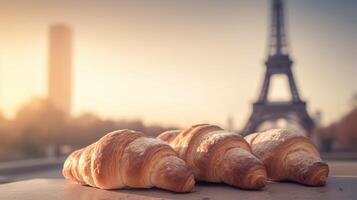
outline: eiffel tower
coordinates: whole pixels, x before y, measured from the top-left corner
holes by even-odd
[[[269,44],[269,51],[268,58],[265,64],[266,66],[266,71],[263,83],[263,86],[258,99],[253,105],[253,111],[245,127],[241,134],[246,135],[258,131],[259,126],[266,121],[274,121],[280,119],[294,120],[309,134],[314,125],[313,121],[309,115],[306,108],[306,102],[301,99],[296,85],[294,79],[293,73],[291,68],[293,63],[289,56],[286,39],[286,34],[284,24],[284,9],[283,0],[272,0],[272,17],[271,32]],[[274,102],[268,101],[268,95],[270,83],[273,76],[279,74],[287,77],[292,100],[280,102]]]

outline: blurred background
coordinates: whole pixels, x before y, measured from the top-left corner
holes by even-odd
[[[157,0],[149,1],[129,0],[125,1],[105,0],[50,1],[46,0],[0,0],[0,183],[33,178],[59,178],[62,163],[66,155],[75,149],[85,146],[97,140],[106,133],[118,129],[128,128],[145,132],[151,137],[169,129],[180,129],[198,123],[212,123],[243,134],[257,111],[254,106],[269,108],[273,105],[283,108],[284,115],[277,117],[268,117],[254,127],[254,132],[276,127],[283,127],[302,131],[314,141],[331,167],[331,175],[357,175],[357,68],[355,59],[357,48],[357,0],[317,0],[284,1],[284,12],[278,16],[285,20],[281,25],[284,51],[277,55],[288,55],[293,63],[292,68],[293,76],[301,101],[296,102],[292,96],[290,78],[283,73],[271,79],[266,100],[262,101],[257,100],[264,90],[264,78],[268,70],[265,62],[277,54],[270,49],[277,47],[273,0],[209,0],[205,1]],[[300,104],[310,124],[308,129],[304,128],[304,121],[289,116],[300,113],[284,113],[293,109]]]

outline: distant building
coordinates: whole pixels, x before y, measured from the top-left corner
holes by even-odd
[[[70,114],[71,110],[71,103],[72,81],[72,30],[68,26],[61,24],[56,24],[49,27],[49,45],[48,54],[49,58],[48,63],[48,99],[54,106],[68,114]]]
[[[227,130],[232,131],[234,131],[234,120],[232,115],[228,115],[227,118],[227,123],[226,127],[227,125]]]
[[[321,110],[317,110],[314,117],[315,126],[320,127],[322,126],[322,111]]]

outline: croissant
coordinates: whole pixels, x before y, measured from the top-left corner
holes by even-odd
[[[230,185],[245,189],[258,189],[264,187],[267,179],[266,171],[264,165],[251,153],[251,149],[248,143],[239,135],[235,133],[226,131],[215,125],[199,124],[182,131],[178,130],[165,132],[159,135],[158,138],[167,142],[173,147],[180,157],[188,163],[192,168],[196,179],[199,180],[211,182],[224,182]]]
[[[188,192],[192,190],[195,183],[193,174],[191,169],[183,160],[178,157],[176,152],[168,145],[164,142],[158,139],[145,137],[144,133],[130,130],[119,130],[107,134],[96,142],[82,149],[75,151],[66,159],[63,169],[63,176],[68,179],[72,180],[84,185],[88,185],[103,189],[117,189],[126,187],[139,188],[147,188],[156,187],[176,192]]]
[[[303,135],[303,134],[282,129],[274,129],[263,132],[252,134],[245,137],[247,141],[251,145],[253,152],[265,165],[270,179],[278,181],[285,181],[283,180],[294,181],[305,185],[316,186],[320,186],[325,185],[329,170],[328,165],[321,160],[318,150],[308,138]]]

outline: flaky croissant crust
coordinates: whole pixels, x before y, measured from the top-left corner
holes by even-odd
[[[64,177],[75,181],[81,184],[88,185],[104,189],[115,189],[127,187],[144,188],[156,187],[177,192],[188,192],[192,190],[194,186],[194,180],[192,171],[188,165],[181,159],[177,157],[177,153],[167,144],[159,140],[145,137],[144,133],[128,130],[120,130],[107,134],[95,143],[74,152],[67,158],[64,164],[63,173]]]
[[[328,165],[321,160],[319,152],[312,142],[304,135],[298,132],[294,132],[283,129],[273,129],[264,132],[252,134],[245,137],[245,138],[251,146],[254,154],[264,163],[267,169],[268,175],[271,179],[279,181],[288,180],[298,182],[302,184],[316,186],[325,185],[329,170]]]
[[[256,157],[251,154],[251,149],[249,145],[242,137],[235,133],[226,131],[215,125],[203,124],[198,124],[182,131],[171,131],[165,132],[159,135],[158,138],[168,142],[178,153],[179,157],[185,160],[193,169],[196,179],[211,182],[222,182],[242,188],[251,189],[257,189],[264,187],[266,179],[266,172],[264,166]]]

